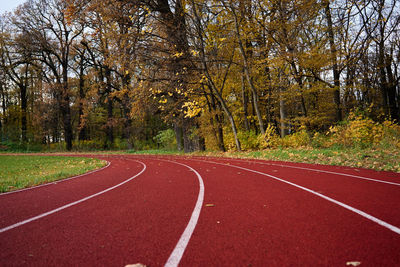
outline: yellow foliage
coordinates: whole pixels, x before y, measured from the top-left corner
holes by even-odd
[[[179,58],[183,56],[185,54],[182,52],[178,52],[174,54],[173,57]]]
[[[185,118],[192,118],[198,115],[203,109],[200,107],[198,102],[194,100],[194,101],[189,102],[185,102],[182,106],[183,108],[187,108],[185,109],[184,110]]]
[[[309,146],[310,142],[310,137],[306,130],[305,129],[301,129],[301,130],[290,135],[283,137],[285,138],[280,139],[280,145],[283,147],[287,147],[296,148]]]
[[[358,115],[351,113],[349,117],[349,121],[346,125],[332,126],[327,133],[330,138],[329,143],[330,145],[337,144],[348,146],[368,147],[375,145],[379,145],[383,142],[387,145],[400,147],[400,126],[391,121],[386,120],[382,123],[375,122],[375,121],[362,115]]]
[[[269,148],[273,148],[277,146],[279,142],[279,137],[276,132],[276,127],[270,124],[269,123],[266,129],[265,128],[265,133],[264,135],[260,134],[258,137],[259,148],[264,149]]]
[[[165,98],[161,98],[163,99],[159,100],[159,103],[163,104],[167,103],[168,100]]]
[[[199,51],[193,50],[190,51],[193,56],[197,56],[199,53]]]

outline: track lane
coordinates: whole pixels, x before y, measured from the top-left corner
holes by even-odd
[[[285,180],[310,189],[356,208],[393,225],[400,228],[400,187],[396,185],[381,183],[330,173],[320,172],[304,169],[298,169],[288,168],[279,164],[272,164],[259,162],[245,161],[235,161],[230,163],[237,166],[244,167],[270,175],[276,176]],[[219,160],[218,163],[226,163],[226,160]],[[396,173],[390,175],[396,178]],[[397,176],[400,180],[400,173]]]
[[[176,245],[190,218],[197,199],[199,187],[195,174],[187,168],[178,164],[151,160],[144,160],[148,168],[141,176],[119,188],[53,215],[38,220],[1,234],[0,239],[1,250],[0,255],[0,265],[23,265],[58,266],[85,265],[122,266],[133,263],[142,262],[151,266],[158,266],[165,263]]]
[[[205,198],[205,203],[214,203],[215,207],[205,208],[185,255],[182,260],[182,266],[260,266],[315,265],[342,266],[351,261],[362,261],[364,266],[390,266],[400,261],[400,236],[360,216],[309,193],[256,173],[249,173],[244,170],[236,169],[231,166],[219,166],[214,164],[197,161],[179,159],[178,161],[188,164],[197,169],[203,177],[207,191]]]
[[[377,171],[368,169],[340,166],[323,165],[319,164],[299,163],[291,162],[271,161],[256,159],[247,159],[207,157],[191,157],[205,160],[210,159],[218,161],[239,162],[245,162],[255,164],[260,164],[269,166],[274,167],[279,167],[302,171],[307,171],[314,172],[322,174],[335,174],[341,176],[369,181],[381,182],[398,186],[400,186],[400,173],[389,172],[383,171]]]

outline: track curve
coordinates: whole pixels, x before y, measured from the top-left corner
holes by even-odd
[[[359,169],[265,161],[194,157],[152,156],[91,156],[109,160],[112,164],[103,170],[61,183],[7,195],[0,195],[0,229],[81,200],[85,200],[38,219],[0,233],[0,266],[68,266],[72,265],[99,266],[123,266],[140,262],[148,266],[270,266],[309,265],[342,266],[352,262],[359,262],[364,266],[394,266],[400,262],[400,234],[326,199],[321,198],[320,194],[370,215],[396,228],[400,228],[400,186],[400,174],[382,173]],[[147,167],[144,171],[140,161]]]

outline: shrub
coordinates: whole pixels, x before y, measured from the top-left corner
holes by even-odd
[[[378,123],[362,114],[351,113],[347,120],[330,127],[326,133],[317,132],[313,133],[308,132],[304,126],[300,127],[296,132],[283,138],[279,137],[274,126],[269,124],[266,129],[265,134],[256,136],[254,132],[239,131],[238,136],[244,150],[264,149],[281,147],[288,148],[298,148],[310,146],[317,148],[341,148],[345,147],[360,148],[364,149],[369,147],[400,148],[400,126],[392,121],[387,120],[382,123]],[[228,150],[235,150],[236,148],[232,132],[228,129],[224,129],[224,137],[225,145]]]
[[[116,138],[114,141],[114,148],[118,150],[123,150],[128,149],[128,143],[126,139]]]
[[[225,148],[229,151],[235,150],[236,148],[236,146],[233,133],[230,129],[225,128],[223,132],[224,136],[224,144]]]
[[[176,141],[175,132],[171,129],[166,129],[168,130],[159,131],[157,135],[154,138],[155,141],[163,148],[167,150],[174,150],[176,147]]]
[[[380,142],[383,138],[383,128],[379,123],[375,123],[372,119],[359,115],[351,119],[345,133],[345,138],[348,139],[353,146],[361,147],[362,148],[369,147]]]
[[[383,122],[383,137],[380,143],[380,145],[384,146],[385,147],[393,147],[400,148],[400,125],[396,124],[392,121],[387,120]]]
[[[254,150],[259,148],[259,144],[258,137],[254,131],[239,131],[238,134],[238,138],[241,144],[241,146],[242,150]],[[236,144],[234,138],[233,132],[229,130],[225,130],[224,133],[224,144],[226,149],[229,150],[236,150]]]
[[[73,144],[73,150],[80,151],[87,151],[102,150],[104,147],[104,140],[98,139],[94,139],[92,140],[84,140],[74,141]],[[61,150],[64,150],[64,147],[62,147]],[[58,149],[56,148],[51,148],[54,149]]]
[[[241,131],[238,133],[238,137],[241,143],[241,146],[243,150],[253,150],[258,148],[258,143],[257,136],[254,131]]]
[[[44,148],[44,146],[42,144],[38,143],[20,143],[9,141],[5,141],[7,142],[1,142],[0,145],[0,151],[20,152],[41,152]]]
[[[326,148],[330,147],[329,140],[330,142],[329,137],[324,134],[319,132],[315,132],[313,135],[313,137],[311,139],[311,146],[315,148]]]
[[[283,148],[284,147],[296,148],[309,146],[310,142],[310,137],[305,128],[300,128],[300,130],[299,131],[287,136],[286,136],[280,140],[280,144]]]
[[[271,148],[275,148],[279,143],[279,137],[277,134],[277,132],[275,126],[268,124],[267,129],[266,127],[265,133],[264,135],[260,134],[257,139],[258,143],[258,147],[261,149]]]
[[[349,147],[355,147],[366,148],[380,143],[384,137],[385,133],[385,128],[384,124],[380,124],[367,117],[363,115],[358,115],[351,113],[348,119],[348,121],[341,125],[331,126],[326,135],[330,137],[329,146],[337,144],[342,145]]]

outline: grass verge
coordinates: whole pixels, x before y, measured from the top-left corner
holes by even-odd
[[[300,148],[296,149],[290,148],[282,148],[280,149],[272,149],[257,151],[235,152],[195,152],[193,155],[219,156],[245,158],[253,158],[278,161],[301,162],[306,163],[332,165],[343,166],[372,169],[379,171],[385,171],[400,172],[400,151],[397,149],[368,149],[346,148]]]
[[[101,160],[79,157],[48,156],[18,155],[0,155],[0,192],[2,193],[42,184],[58,180],[77,175],[105,166],[106,162]]]
[[[373,169],[379,171],[385,171],[400,172],[400,149],[380,149],[368,148],[370,149],[337,147],[327,148],[315,148],[305,147],[303,148],[281,148],[261,150],[238,152],[233,151],[227,152],[217,152],[213,151],[201,152],[195,152],[187,154],[176,151],[153,150],[137,151],[126,151],[126,153],[133,154],[173,155],[213,156],[220,157],[251,158],[278,161],[298,162],[329,165],[346,166],[360,168]]]
[[[125,152],[129,154],[133,154],[154,155],[182,155],[185,153],[174,150],[142,150],[138,151],[134,150],[128,150]]]

